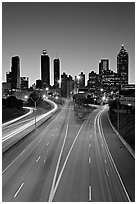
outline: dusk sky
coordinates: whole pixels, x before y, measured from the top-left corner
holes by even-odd
[[[109,2],[111,3],[99,2],[86,2],[88,3],[80,2],[70,2],[66,3],[62,2],[44,2],[38,3],[34,2],[26,3],[28,2],[18,3],[4,2],[2,5],[2,81],[5,81],[6,72],[11,71],[11,57],[16,55],[20,56],[21,64],[21,76],[29,77],[31,86],[36,80],[41,78],[40,63],[40,59],[43,49],[46,49],[50,58],[51,73],[51,85],[53,85],[53,60],[56,56],[60,58],[61,62],[61,73],[66,72],[66,74],[74,76],[78,75],[82,70],[86,76],[86,81],[88,78],[88,73],[92,71],[92,70],[98,73],[98,67],[100,59],[109,59],[110,69],[116,72],[117,68],[117,56],[123,43],[129,55],[129,83],[135,83],[135,5],[133,2],[129,3]]]

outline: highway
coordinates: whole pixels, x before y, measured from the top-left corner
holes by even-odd
[[[46,122],[15,145],[5,152],[3,153],[2,162],[2,202],[46,202],[50,201],[59,202],[90,202],[88,201],[96,202],[123,201],[127,202],[131,201],[130,197],[122,180],[118,170],[109,150],[104,134],[102,123],[101,121],[102,115],[107,109],[105,106],[101,106],[93,110],[83,119],[78,119],[74,113],[72,101],[67,101],[59,113],[58,112]]]

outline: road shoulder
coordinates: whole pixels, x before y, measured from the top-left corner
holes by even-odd
[[[135,161],[133,156],[132,156],[124,145],[119,138],[112,128],[112,127],[109,122],[107,112],[106,110],[102,115],[101,117],[101,121],[104,134],[105,138],[109,148],[111,154],[113,158],[119,172],[125,186],[127,190],[132,201],[135,201]]]

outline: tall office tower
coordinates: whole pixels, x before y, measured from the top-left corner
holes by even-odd
[[[55,59],[53,60],[54,68],[54,86],[56,89],[59,88],[60,72],[60,60],[59,59]]]
[[[99,75],[103,74],[104,71],[108,71],[109,69],[109,60],[107,59],[102,59],[100,63],[99,64]]]
[[[95,73],[97,72],[92,71],[89,73],[89,81],[88,79],[87,84],[88,88],[94,88],[94,89],[99,86],[99,75]]]
[[[20,60],[18,56],[14,56],[16,57],[12,57],[12,61],[11,64],[12,62],[11,71],[11,76],[12,74],[11,81],[11,89],[20,89]]]
[[[23,90],[27,90],[29,85],[29,78],[27,77],[21,77],[21,89]]]
[[[12,75],[12,73],[10,72],[6,72],[6,81],[7,83],[11,83]]]
[[[123,84],[128,84],[128,54],[124,47],[124,44],[123,46],[122,44],[121,49],[118,55],[117,56],[117,72],[120,76],[122,85]]]
[[[64,71],[63,74],[61,76],[61,96],[63,97],[67,97],[67,78],[68,78],[66,73]]]
[[[48,55],[47,56],[47,51],[45,50],[43,50],[43,52],[41,56],[41,76],[42,84],[43,88],[45,88],[49,86],[50,84],[50,59]]]
[[[82,71],[79,75],[80,77],[78,82],[79,84],[79,88],[84,88],[85,86],[85,75]]]

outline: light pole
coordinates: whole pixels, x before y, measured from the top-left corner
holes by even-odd
[[[47,86],[46,89],[46,94],[48,98],[48,92],[49,88]]]
[[[26,96],[25,95],[25,99],[31,98],[30,99],[34,102],[35,108],[35,113],[34,117],[35,125],[35,129],[37,129],[36,124],[36,105],[38,104],[36,104],[39,99],[36,100],[36,102],[33,98]]]

